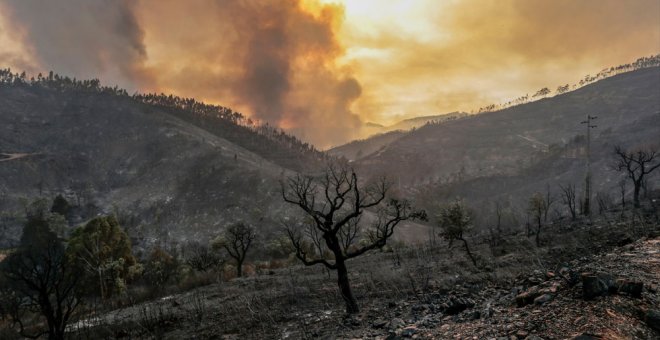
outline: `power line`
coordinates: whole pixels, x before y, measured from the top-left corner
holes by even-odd
[[[587,132],[586,172],[585,179],[585,196],[583,210],[584,215],[589,216],[591,212],[590,206],[591,190],[591,181],[590,158],[590,145],[591,141],[590,132],[592,128],[596,128],[596,125],[592,125],[592,121],[598,118],[597,116],[593,116],[587,115],[587,119],[580,124],[586,124]]]

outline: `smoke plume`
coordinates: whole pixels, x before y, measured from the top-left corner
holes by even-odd
[[[36,1],[32,0],[5,0],[0,5],[0,9],[4,13],[7,29],[16,34],[20,32],[26,49],[30,52],[32,61],[42,70],[53,70],[60,74],[71,75],[82,78],[99,78],[108,84],[117,84],[134,90],[147,80],[141,66],[146,58],[146,51],[143,41],[143,33],[134,14],[135,2],[128,0],[109,1],[95,0]]]
[[[472,0],[450,1],[424,0],[407,1],[353,0],[60,0],[56,1],[2,0],[0,6],[0,66],[54,72],[84,78],[100,78],[104,84],[117,84],[130,90],[171,93],[231,107],[263,122],[278,126],[322,148],[360,136],[361,119],[393,122],[395,118],[475,109],[483,105],[498,103],[547,87],[554,88],[603,69],[660,52],[660,3],[656,0],[508,0],[494,1]],[[337,1],[345,6],[325,4]]]
[[[361,88],[349,69],[335,62],[344,52],[335,34],[342,19],[342,8],[304,0],[230,1],[200,0],[196,1],[152,0],[135,1],[85,0],[50,1],[8,0],[1,4],[6,24],[13,32],[24,32],[21,38],[37,68],[52,69],[59,73],[87,78],[100,78],[106,84],[118,84],[131,90],[172,92],[181,96],[189,96],[238,109],[261,122],[279,126],[321,147],[340,143],[357,136],[360,118],[350,111],[350,104],[360,96]]]
[[[158,70],[158,86],[164,89],[174,84],[186,94],[233,106],[245,111],[258,120],[279,126],[320,147],[336,144],[357,136],[360,120],[350,109],[352,102],[360,96],[361,87],[349,70],[335,63],[344,52],[336,36],[337,27],[342,17],[341,9],[333,6],[314,4],[313,8],[304,8],[301,1],[218,1],[206,0],[191,2],[159,1],[157,6],[142,6],[140,12],[148,29],[146,42],[150,49],[153,68]]]

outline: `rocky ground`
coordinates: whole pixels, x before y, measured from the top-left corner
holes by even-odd
[[[352,280],[362,311],[355,316],[346,317],[335,286],[333,273],[326,273],[319,267],[288,267],[270,273],[207,286],[107,313],[93,314],[70,329],[81,338],[246,339],[406,339],[660,339],[660,238],[654,230],[650,235],[637,240],[622,236],[616,239],[617,246],[605,246],[594,236],[590,243],[597,250],[576,256],[574,251],[560,258],[574,258],[553,268],[543,268],[542,261],[535,265],[529,255],[517,254],[504,269],[476,269],[460,256],[447,258],[447,254],[420,253],[416,251],[399,256],[391,253],[374,253],[353,264]],[[511,276],[493,280],[493,274],[514,268],[524,268]],[[605,241],[614,238],[599,228],[596,233]],[[614,223],[610,230],[620,234],[620,228]],[[596,227],[585,227],[591,234]],[[424,268],[435,270],[427,275]],[[508,255],[498,260],[501,265]],[[560,236],[567,242],[567,233]]]
[[[341,338],[396,339],[400,338],[479,339],[660,339],[660,238],[640,240],[605,254],[581,258],[571,262],[556,272],[534,272],[529,277],[521,278],[513,288],[458,286],[448,294],[430,294],[419,299],[390,303],[380,309],[374,308],[353,318],[345,319],[348,329],[335,335]]]

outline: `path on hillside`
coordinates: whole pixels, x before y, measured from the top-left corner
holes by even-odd
[[[37,153],[0,153],[0,162],[15,160],[35,155],[39,154]]]

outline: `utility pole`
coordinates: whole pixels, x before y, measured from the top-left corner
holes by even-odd
[[[585,194],[583,210],[584,215],[589,216],[591,212],[590,206],[591,188],[591,182],[590,159],[590,130],[598,126],[592,124],[592,120],[597,119],[597,116],[593,116],[587,115],[587,119],[580,124],[586,124],[587,132],[587,138],[586,161],[586,165],[585,188]]]

